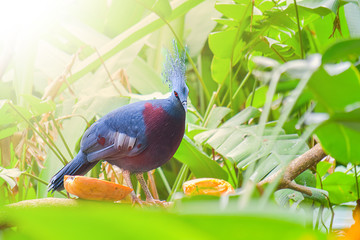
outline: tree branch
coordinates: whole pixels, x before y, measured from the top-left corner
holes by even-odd
[[[320,144],[316,144],[315,146],[303,154],[292,161],[290,163],[285,169],[280,170],[274,174],[266,178],[258,183],[257,186],[260,192],[263,192],[263,188],[265,184],[275,181],[280,178],[280,180],[277,188],[280,189],[289,188],[306,194],[310,196],[312,195],[311,190],[305,186],[297,184],[293,181],[296,177],[306,170],[314,166],[323,159],[326,155],[322,148]]]

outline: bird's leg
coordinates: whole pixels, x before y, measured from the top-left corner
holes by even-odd
[[[133,189],[134,189],[131,182],[130,173],[128,170],[123,170],[122,174],[128,187],[132,188]],[[134,190],[130,193],[131,195],[132,203],[140,203],[138,204],[142,205],[142,201],[137,197]]]
[[[158,199],[154,199],[144,179],[143,174],[144,173],[136,173],[136,177],[140,184],[146,196],[146,202],[150,204],[155,204],[160,205],[166,207],[171,205],[165,201],[162,201]]]
[[[144,179],[143,174],[144,173],[136,173],[136,177],[140,184],[146,196],[146,201],[149,202],[154,202],[155,204],[155,201]]]

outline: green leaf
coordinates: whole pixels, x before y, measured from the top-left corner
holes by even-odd
[[[0,127],[0,139],[1,139],[11,136],[16,132],[18,131],[18,128],[15,126],[8,126],[4,128]]]
[[[172,9],[170,5],[168,0],[156,0],[156,1],[152,8],[158,15],[163,17],[167,19],[168,18],[170,17],[172,13]]]
[[[323,109],[324,109],[331,114],[335,112],[343,111],[347,106],[360,101],[360,76],[358,71],[353,65],[350,68],[343,72],[339,74],[332,76],[326,72],[323,68],[319,68],[319,70],[313,74],[308,84],[309,88],[313,92],[315,97]]]
[[[339,6],[340,5],[340,1],[338,0],[303,0],[297,2],[298,5],[303,7],[306,8],[310,9],[314,12],[321,15],[325,15],[327,14],[331,11],[336,14]]]
[[[227,180],[228,176],[227,172],[222,169],[216,162],[210,159],[207,155],[197,148],[191,140],[185,135],[184,138],[177,151],[174,156],[175,158],[183,163],[188,165],[190,169],[194,174],[198,178],[209,177]]]
[[[315,175],[311,172],[312,171],[308,169],[299,175],[294,179],[296,183],[304,186],[311,187],[315,188],[316,186],[316,180]]]
[[[264,106],[266,99],[266,95],[268,90],[268,86],[267,85],[263,85],[257,88],[256,87],[254,98],[253,97],[253,93],[250,93],[246,101],[246,107],[249,107],[252,101],[252,105],[251,106],[256,108],[260,108]],[[273,100],[274,101],[280,97],[278,95],[274,95]]]
[[[126,30],[114,38],[108,43],[104,46],[98,50],[102,56],[102,59],[105,61],[113,56],[156,30],[165,25],[163,21],[154,14],[150,14],[150,15],[144,18],[139,22]],[[81,63],[73,73],[67,80],[70,84],[76,81],[90,72],[99,67],[102,63],[96,52],[83,61]],[[202,2],[204,0],[178,0],[173,2],[173,10],[171,16],[167,19],[170,21],[184,15],[188,11]],[[67,87],[64,83],[60,91],[62,91]]]
[[[211,63],[211,73],[213,80],[217,83],[221,84],[227,79],[229,79],[230,63],[231,62],[229,58],[220,58],[215,55],[214,56]]]
[[[349,29],[350,36],[354,38],[356,37],[359,38],[360,36],[360,24],[359,26],[360,18],[360,10],[359,3],[349,2],[351,3],[346,4],[344,7],[345,14],[347,25]]]
[[[227,121],[221,126],[224,127],[232,127],[237,126],[246,122],[253,118],[255,118],[259,117],[261,112],[256,108],[252,107],[248,107],[238,113],[233,117]]]
[[[214,5],[216,0],[208,0],[203,2],[189,11],[186,15],[185,20],[185,26],[186,38],[185,42],[189,50],[188,52],[191,57],[195,57],[202,56],[202,58],[206,57],[210,58],[210,56],[206,56],[203,51],[204,45],[207,44],[208,36],[217,24],[213,19],[215,17],[220,17],[222,13],[220,13],[214,9]],[[203,72],[201,70],[202,74],[208,74]],[[203,65],[203,60],[201,60],[201,61]]]
[[[275,199],[275,200],[277,203],[279,205],[283,207],[290,207],[290,200],[295,202],[294,203],[292,206],[296,205],[297,207],[299,203],[304,200],[304,199],[303,195],[299,192],[289,189],[283,189],[279,190],[274,193]]]
[[[229,29],[231,30],[226,30],[224,31],[211,33],[209,36],[209,46],[214,55],[220,58],[227,59],[225,58],[231,59],[232,49],[235,39],[237,30],[235,29]]]
[[[136,208],[123,204],[111,204],[92,202],[65,200],[53,199],[54,204],[58,201],[60,205],[69,202],[77,205],[68,207],[60,206],[50,206],[40,202],[51,202],[50,198],[38,201],[40,206],[23,208],[17,207],[1,208],[1,226],[14,225],[16,230],[5,230],[3,234],[6,239],[34,239],[43,240],[51,238],[55,240],[62,239],[114,239],[120,236],[124,239],[149,239],[149,234],[159,239],[195,239],[199,240],[208,239],[212,240],[219,239],[230,239],[234,238],[242,240],[255,240],[266,239],[270,240],[281,239],[326,239],[326,234],[314,231],[309,227],[305,227],[303,216],[286,213],[274,207],[267,207],[261,211],[252,210],[238,211],[235,202],[231,205],[232,209],[228,208],[220,210],[219,201],[204,202],[204,201],[188,203],[189,206],[184,215],[184,210],[178,211],[171,211],[153,208]],[[149,224],[150,219],[160,227]],[[52,217],[50,222],[48,216]]]
[[[359,125],[360,119],[360,112],[358,108],[360,101],[360,76],[357,69],[352,66],[349,69],[337,75],[331,76],[321,68],[312,76],[308,84],[310,89],[313,93],[318,102],[320,110],[324,110],[330,115],[330,119],[321,124],[316,130],[316,134],[320,141],[325,151],[338,161],[346,164],[350,162],[353,163],[360,163],[360,149],[356,147],[358,142],[360,141],[360,129]]]
[[[215,8],[225,16],[239,21],[245,17],[243,16],[249,15],[251,10],[249,6],[250,5],[249,3],[251,2],[247,2],[248,6],[245,4],[233,4],[219,3],[215,4]]]
[[[334,44],[325,51],[322,57],[322,63],[332,63],[340,61],[354,61],[358,60],[358,58],[360,54],[360,39],[349,39],[347,40],[343,40],[338,42]],[[359,25],[358,23],[357,26]]]
[[[206,126],[206,127],[210,129],[215,128],[220,124],[223,118],[231,112],[231,109],[224,107],[217,107],[213,109],[212,109],[209,115],[208,120]]]
[[[345,164],[349,163],[360,164],[360,148],[357,146],[360,141],[360,107],[353,110],[345,113],[335,114],[327,121],[322,124],[315,132],[321,143],[325,151],[333,157],[339,162]]]
[[[55,106],[56,107],[54,102],[50,100],[45,100],[45,101],[35,97],[36,96],[28,95],[23,95],[23,97],[30,106],[32,113],[36,116],[38,116],[44,113],[47,113],[55,110]]]
[[[156,13],[160,16],[164,18],[168,18],[171,14],[172,10],[168,0],[138,0],[139,4],[140,3],[147,8],[150,9]]]
[[[328,191],[329,195],[330,201],[335,204],[339,204],[347,202],[355,201],[357,199],[356,194],[355,181],[354,177],[346,174],[342,172],[335,172],[327,177],[323,182],[323,186],[324,190]]]
[[[320,189],[309,187],[313,195],[309,196],[305,194],[304,194],[307,198],[311,199],[320,203],[326,207],[330,207],[329,206],[328,198],[329,194],[327,191]]]
[[[131,79],[131,86],[135,88],[139,93],[144,94],[148,94],[152,93],[157,92],[165,93],[169,91],[169,89],[167,85],[163,83],[161,78],[159,74],[155,72],[153,68],[147,63],[142,59],[140,57],[136,57],[132,64],[127,68],[127,73]]]
[[[328,171],[331,168],[332,164],[326,161],[322,161],[318,163],[316,167],[317,172],[320,176],[321,177],[325,176],[325,175]]]

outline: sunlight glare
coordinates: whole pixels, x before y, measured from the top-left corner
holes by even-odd
[[[38,33],[44,25],[48,24],[55,17],[57,13],[57,9],[58,1],[40,0],[11,0],[13,1],[5,0],[0,0],[0,27],[1,35],[5,36],[13,34],[17,34],[24,31],[33,33],[34,34]]]

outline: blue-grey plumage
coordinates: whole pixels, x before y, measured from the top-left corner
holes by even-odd
[[[172,157],[180,144],[184,134],[185,128],[185,118],[187,107],[187,103],[188,89],[185,82],[185,56],[178,52],[175,43],[174,54],[168,54],[163,75],[171,85],[172,89],[171,95],[166,99],[158,99],[133,103],[119,108],[106,115],[87,129],[82,138],[78,155],[67,165],[62,169],[51,179],[48,191],[63,190],[63,181],[64,175],[83,175],[88,171],[99,161],[104,160],[121,168],[126,172],[133,173],[142,173],[156,168],[162,165]],[[136,174],[140,182],[143,182],[140,175]],[[148,193],[146,192],[147,186],[143,186],[144,190],[148,197]]]

